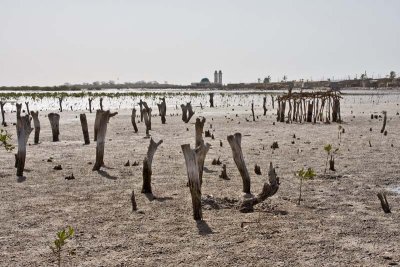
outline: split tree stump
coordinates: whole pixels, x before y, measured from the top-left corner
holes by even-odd
[[[84,141],[86,145],[90,144],[90,141],[88,129],[88,125],[87,121],[86,114],[82,113],[84,114],[80,114],[80,119],[82,130],[83,135],[84,137]]]
[[[59,140],[59,125],[60,115],[56,113],[49,113],[48,116],[50,123],[52,131],[52,134],[53,142],[58,142]]]
[[[150,142],[150,144],[148,148],[147,154],[143,161],[143,180],[142,191],[140,192],[147,194],[152,194],[151,180],[152,172],[152,161],[155,153],[159,145],[163,143],[163,139],[156,143],[151,137]]]
[[[182,114],[182,120],[186,123],[188,123],[192,117],[195,113],[192,108],[191,102],[189,102],[185,105],[181,104]]]
[[[239,171],[242,178],[243,184],[243,192],[247,194],[251,194],[250,187],[251,187],[251,183],[249,174],[244,160],[242,151],[241,146],[241,135],[240,133],[236,133],[233,135],[228,135],[227,139],[231,147],[234,161]]]
[[[202,220],[201,196],[201,185],[199,175],[199,171],[198,162],[195,150],[190,148],[190,144],[185,144],[181,146],[185,160],[188,178],[188,184],[190,189],[192,201],[193,212],[193,216],[194,220]]]

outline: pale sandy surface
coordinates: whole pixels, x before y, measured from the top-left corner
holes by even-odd
[[[17,181],[13,153],[0,152],[0,266],[56,266],[49,246],[57,231],[71,224],[76,230],[76,235],[67,243],[63,257],[63,266],[328,266],[386,266],[400,262],[400,196],[388,190],[400,186],[399,172],[400,168],[400,120],[398,102],[373,104],[366,100],[361,104],[347,98],[342,107],[345,131],[336,160],[337,171],[330,177],[322,176],[326,157],[322,147],[329,142],[338,147],[337,124],[325,125],[273,123],[275,119],[270,110],[267,117],[260,116],[256,122],[246,122],[245,117],[249,117],[250,111],[244,107],[205,109],[195,108],[196,114],[189,124],[184,124],[179,116],[167,117],[167,125],[161,125],[159,117],[153,118],[152,136],[155,140],[164,139],[153,160],[153,192],[159,199],[151,201],[140,193],[142,161],[147,150],[149,140],[144,138],[144,123],[139,123],[139,133],[135,134],[130,123],[130,110],[121,110],[108,124],[105,160],[106,167],[100,172],[92,172],[90,162],[94,162],[95,142],[84,147],[78,112],[61,112],[61,142],[52,143],[50,127],[44,111],[40,115],[42,125],[41,144],[28,146],[24,181]],[[192,219],[191,203],[184,161],[180,145],[187,143],[194,144],[194,121],[197,115],[204,115],[207,119],[205,130],[210,128],[210,122],[216,139],[206,138],[212,147],[206,159],[202,193],[217,198],[241,199],[241,178],[232,158],[231,150],[226,139],[227,135],[241,131],[244,157],[252,178],[252,192],[259,193],[266,177],[267,167],[271,160],[276,166],[281,183],[278,193],[256,209],[255,213],[243,214],[234,208],[217,209],[203,208],[204,223],[198,224]],[[303,203],[297,206],[299,180],[292,174],[302,166],[313,167],[320,176],[304,184]],[[381,121],[370,119],[370,113],[388,110],[387,137],[380,134]],[[386,189],[393,214],[383,214],[376,193]],[[219,157],[226,164],[230,182],[217,178],[222,167],[211,165],[212,159]],[[130,195],[134,188],[140,213],[131,213]],[[91,140],[93,136],[94,113],[88,115]],[[127,159],[140,162],[139,166],[123,167]],[[261,167],[263,176],[254,175],[254,166],[257,162]],[[270,147],[273,141],[278,141],[280,148],[272,152]],[[260,221],[241,228],[242,221]],[[15,113],[7,114],[7,121],[15,121]],[[63,178],[72,173],[77,179],[69,181]],[[75,248],[75,255],[68,256],[66,252]],[[63,170],[57,171],[52,167],[62,164]],[[261,115],[262,109],[257,105],[256,114]],[[15,125],[6,128],[14,133]],[[29,142],[33,144],[33,132]],[[50,156],[54,162],[46,162]],[[221,139],[224,147],[218,146]]]

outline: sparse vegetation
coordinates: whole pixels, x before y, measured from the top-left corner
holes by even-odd
[[[0,129],[0,146],[4,147],[6,151],[12,151],[14,148],[14,146],[10,143],[11,139],[11,134],[9,134],[6,130]]]
[[[63,248],[67,240],[71,238],[74,234],[74,230],[71,226],[67,226],[69,227],[60,231],[56,233],[57,238],[52,242],[55,244],[50,246],[50,247],[53,253],[56,257],[57,259],[57,263],[59,267],[61,266],[62,254]]]
[[[304,167],[296,172],[296,176],[298,176],[300,181],[299,191],[299,195],[298,204],[299,206],[301,204],[302,190],[302,186],[303,180],[306,180],[313,179],[316,175],[315,171],[311,168],[309,168],[306,170],[304,170]]]

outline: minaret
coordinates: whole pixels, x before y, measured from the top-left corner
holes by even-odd
[[[218,74],[217,70],[215,70],[214,75],[214,84],[218,84]]]
[[[219,74],[218,77],[219,75],[218,81],[221,86],[222,84],[222,72],[223,71],[219,70]]]

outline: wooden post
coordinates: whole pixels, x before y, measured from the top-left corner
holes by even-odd
[[[272,109],[274,109],[274,97],[271,95]]]
[[[40,122],[38,116],[38,111],[34,112],[35,111],[31,111],[30,113],[33,119],[34,125],[34,144],[38,144],[39,143],[40,127]]]
[[[307,122],[312,122],[313,108],[313,104],[310,100],[308,103],[307,118]]]
[[[281,102],[278,96],[277,100],[278,104],[277,111],[277,122],[280,122],[281,120],[281,109],[280,111],[281,106]]]
[[[159,99],[162,101],[160,104],[157,104],[159,111],[159,115],[161,116],[161,120],[162,124],[165,124],[166,122],[166,106],[165,97]]]
[[[132,210],[133,212],[137,210],[137,206],[135,198],[134,190],[132,190],[131,198]]]
[[[97,141],[97,135],[100,125],[100,121],[101,115],[103,111],[101,110],[96,110],[96,113],[94,125],[94,141]]]
[[[241,135],[240,133],[236,133],[233,135],[228,135],[227,139],[231,147],[234,161],[239,171],[242,178],[243,184],[243,192],[249,194],[251,194],[250,187],[251,187],[251,183],[249,174],[244,160],[242,151],[241,146]]]
[[[209,99],[210,103],[210,106],[211,108],[214,107],[214,103],[213,96],[214,98],[214,93],[209,93],[210,101]]]
[[[104,153],[107,125],[108,123],[110,118],[118,114],[119,113],[110,113],[110,111],[109,110],[105,111],[101,111],[97,110],[100,111],[96,113],[96,117],[98,113],[99,115],[99,126],[97,134],[96,155],[96,160],[92,170],[94,171],[96,170],[100,170],[100,169],[104,164]]]
[[[2,125],[5,126],[7,125],[5,121],[5,115],[4,106],[6,103],[7,102],[0,101],[0,106],[2,118]]]
[[[31,127],[29,115],[25,115],[27,116],[17,116],[17,127],[18,145],[18,149],[16,157],[17,176],[23,176],[24,166],[25,168],[26,150],[26,146],[29,136],[33,129]]]
[[[59,125],[60,115],[56,113],[49,113],[48,116],[49,120],[51,125],[52,131],[53,142],[58,142],[59,140]]]
[[[286,101],[284,100],[281,101],[281,105],[280,112],[281,110],[280,118],[280,122],[284,122],[285,121],[284,118],[285,120],[285,115]]]
[[[152,194],[151,182],[152,170],[152,161],[155,153],[159,145],[163,143],[163,139],[156,143],[151,137],[150,142],[150,144],[148,148],[147,154],[143,161],[143,178],[142,193],[151,194]]]
[[[183,104],[181,104],[182,114],[182,122],[183,120],[186,124],[187,118],[187,106]]]
[[[202,119],[198,118],[196,118],[195,127],[195,145],[196,147],[200,146],[203,142],[203,138],[202,136],[204,125],[206,121],[207,120],[203,117]]]
[[[195,150],[190,148],[190,144],[185,144],[181,146],[185,160],[188,178],[188,183],[190,190],[192,199],[193,215],[194,220],[202,220],[201,196],[201,186],[199,176],[199,171],[197,158]]]
[[[83,112],[83,114],[80,114],[80,120],[83,134],[84,138],[84,141],[86,145],[90,144],[90,141],[88,129],[88,125],[86,116]]]
[[[255,121],[254,108],[254,103],[252,100],[251,109],[252,113],[253,123]]]
[[[200,186],[202,185],[202,179],[203,175],[204,163],[206,156],[211,146],[209,143],[204,144],[204,141],[202,141],[200,145],[196,147],[195,151],[196,153],[196,160],[197,158],[199,176]]]
[[[100,100],[100,110],[103,111],[103,98],[100,98],[99,102]]]
[[[245,213],[254,211],[254,206],[262,202],[266,199],[272,196],[278,191],[279,187],[279,178],[278,178],[272,163],[271,161],[268,173],[269,181],[270,182],[265,182],[262,190],[260,194],[256,197],[250,198],[251,199],[246,199],[242,202],[239,210]]]
[[[139,132],[138,131],[138,129],[136,123],[136,109],[134,108],[132,109],[131,122],[132,123],[135,133]]]

